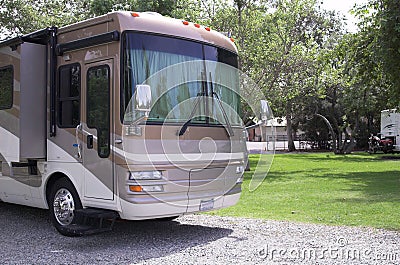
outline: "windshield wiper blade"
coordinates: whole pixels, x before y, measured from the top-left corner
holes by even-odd
[[[214,92],[213,87],[212,78],[210,72],[211,90],[211,94],[213,98],[215,97],[219,107],[223,115],[224,119],[226,123],[226,126],[223,126],[225,129],[229,137],[235,136],[234,135],[234,134],[231,124],[223,106],[222,102],[219,97],[217,93]],[[196,99],[196,101],[188,120],[184,123],[178,133],[179,136],[181,136],[186,132],[189,125],[192,122],[194,115],[201,100],[205,95],[206,94],[202,93]]]
[[[203,93],[201,94],[196,99],[195,104],[189,117],[189,118],[183,125],[179,131],[178,135],[181,136],[185,133],[188,127],[188,126],[191,122],[192,121],[198,106],[201,100],[204,95]]]
[[[191,123],[192,119],[190,119],[186,121],[181,128],[178,134],[180,136],[181,136],[185,133],[187,129],[189,124]]]
[[[226,123],[226,126],[223,126],[226,130],[228,134],[229,137],[235,136],[233,130],[226,113],[224,108],[223,107],[222,103],[218,96],[214,91],[212,94],[217,100],[218,104],[220,108]]]
[[[211,71],[210,73],[210,80],[211,92],[212,96],[216,98],[219,106],[220,108],[226,123],[226,126],[223,126],[226,130],[228,134],[229,137],[235,136],[233,130],[226,113],[221,101],[219,98],[217,93],[215,92],[214,91],[213,85]]]

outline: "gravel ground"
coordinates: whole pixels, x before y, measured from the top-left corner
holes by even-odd
[[[331,226],[308,224],[201,215],[191,215],[180,217],[177,221],[165,222],[157,221],[135,222],[121,221],[116,224],[112,232],[77,238],[71,238],[60,236],[50,224],[47,211],[3,203],[0,202],[0,264],[200,264],[400,264],[400,232],[369,228],[362,228]]]

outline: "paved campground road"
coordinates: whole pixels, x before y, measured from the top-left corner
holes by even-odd
[[[72,238],[60,236],[50,224],[47,211],[0,202],[0,227],[1,231],[0,252],[0,264],[166,264],[317,264],[400,264],[400,232],[368,228],[337,227],[320,225],[306,224],[202,215],[190,215],[178,218],[177,221],[166,222],[156,221],[137,222],[119,221],[112,232],[84,237]]]

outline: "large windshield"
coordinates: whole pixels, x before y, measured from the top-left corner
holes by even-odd
[[[239,79],[237,69],[237,55],[224,49],[192,41],[165,36],[131,32],[124,35],[123,74],[123,92],[121,96],[121,119],[128,123],[134,121],[136,115],[127,115],[135,112],[130,109],[130,100],[134,94],[136,85],[141,84],[147,84],[151,87],[153,104],[147,122],[157,122],[180,123],[185,122],[190,118],[193,123],[204,124],[225,124],[222,118],[222,112],[226,112],[229,122],[234,125],[239,125],[241,121],[239,115],[240,100],[238,91],[239,85]],[[221,100],[224,106],[222,111],[220,105],[214,100]],[[193,107],[198,109],[193,113]],[[195,113],[194,117],[190,116]]]

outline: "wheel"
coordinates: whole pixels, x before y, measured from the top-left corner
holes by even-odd
[[[73,185],[69,180],[65,178],[61,178],[55,182],[52,188],[48,199],[48,203],[50,211],[50,218],[57,231],[63,235],[68,236],[76,236],[76,235],[66,231],[63,227],[77,222],[77,218],[74,214],[74,210],[82,209],[82,205],[80,201],[79,197]]]

